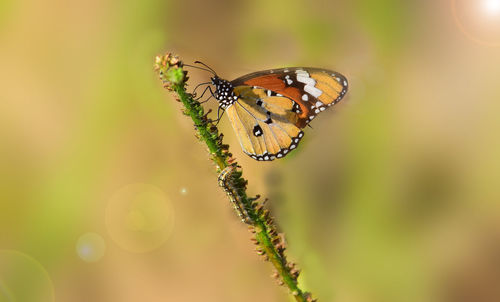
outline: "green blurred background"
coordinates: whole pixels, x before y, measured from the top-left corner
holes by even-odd
[[[302,268],[300,283],[322,301],[363,302],[500,301],[500,117],[500,0],[403,1],[389,0],[321,1],[229,1],[121,1],[1,0],[0,11],[0,302],[111,301],[290,301],[287,292],[272,281],[270,264],[261,261],[253,250],[246,227],[240,223],[216,181],[215,172],[204,147],[194,137],[192,122],[180,113],[180,105],[162,87],[153,70],[154,56],[172,50],[188,62],[201,59],[228,80],[261,69],[289,66],[315,66],[336,70],[348,76],[351,88],[343,102],[314,121],[299,149],[285,159],[269,163],[256,162],[243,154],[226,118],[219,125],[250,182],[249,193],[270,197],[269,205],[288,238],[289,254]],[[190,73],[190,86],[208,79],[209,74],[195,70]],[[216,109],[214,100],[205,106]]]

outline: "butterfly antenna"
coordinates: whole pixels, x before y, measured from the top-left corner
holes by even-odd
[[[212,71],[214,70],[208,69],[207,69],[197,66],[187,64],[183,64],[183,66],[191,67],[194,68],[198,69],[212,73],[216,74]]]
[[[196,64],[200,64],[204,66],[210,70],[215,76],[217,76],[216,72],[210,67],[206,64],[200,61],[195,61],[194,63]]]

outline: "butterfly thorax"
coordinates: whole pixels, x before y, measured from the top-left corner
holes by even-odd
[[[228,81],[215,76],[216,77],[212,77],[212,84],[215,86],[216,90],[214,93],[214,97],[216,98],[219,103],[219,106],[225,109],[234,103],[239,98],[235,94],[233,85]]]

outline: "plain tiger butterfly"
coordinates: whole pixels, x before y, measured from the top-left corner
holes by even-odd
[[[216,87],[214,92],[209,85],[208,88],[219,104],[219,108],[225,111],[234,130],[244,152],[255,160],[264,161],[269,161],[286,156],[289,152],[296,148],[304,135],[301,129],[308,125],[318,114],[341,100],[347,92],[348,86],[347,79],[341,74],[337,72],[320,68],[298,67],[265,70],[248,74],[231,81],[223,80],[208,66],[198,61],[210,70],[214,75],[208,83]]]

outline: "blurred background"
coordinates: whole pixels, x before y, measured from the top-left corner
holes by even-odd
[[[287,237],[289,257],[302,267],[300,283],[322,301],[363,302],[500,301],[500,116],[500,0],[398,1],[394,0],[160,1],[65,1],[1,0],[0,11],[0,302],[111,301],[291,301],[286,291],[271,279],[272,268],[255,254],[247,228],[239,222],[222,190],[217,186],[216,173],[204,146],[195,139],[192,122],[180,113],[180,105],[163,87],[153,71],[154,56],[170,51],[179,54],[187,64],[200,59],[228,80],[261,69],[289,66],[314,66],[337,70],[348,77],[351,86],[345,100],[313,122],[298,150],[283,160],[266,163],[257,162],[244,155],[226,118],[219,125],[249,180],[249,192],[271,198],[268,204]],[[210,75],[194,69],[190,73],[190,87],[207,80]],[[216,109],[214,100],[205,107]]]

